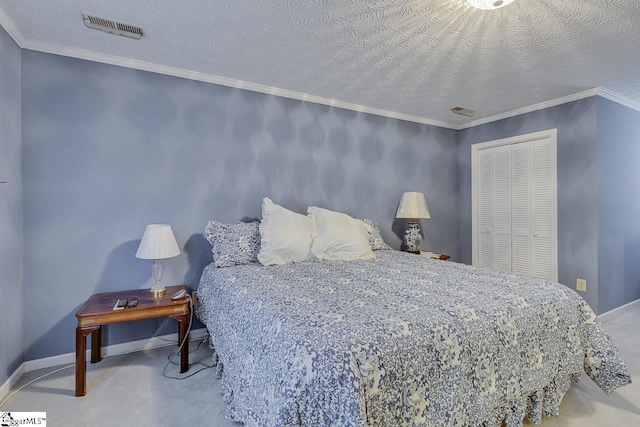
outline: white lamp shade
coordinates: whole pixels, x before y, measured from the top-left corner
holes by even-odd
[[[135,256],[141,259],[162,259],[174,257],[179,255],[180,251],[170,225],[166,224],[149,224],[146,228],[138,249]]]
[[[402,196],[395,218],[418,219],[430,219],[430,214],[423,193],[419,192],[405,192]]]
[[[476,8],[484,10],[492,10],[500,8],[508,5],[515,0],[467,0],[469,4]]]

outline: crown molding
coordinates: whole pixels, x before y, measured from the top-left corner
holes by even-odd
[[[15,25],[13,21],[6,13],[0,5],[0,24],[19,47],[23,48],[26,40],[22,33],[18,29]]]
[[[539,103],[518,109],[496,115],[468,122],[458,127],[458,130],[461,130],[489,123],[508,118],[527,113],[551,107],[598,95],[600,88],[594,88],[585,91]]]
[[[26,39],[22,47],[26,49],[80,59],[151,72],[215,84],[298,100],[304,101],[397,119],[446,128],[456,129],[456,125],[436,120],[366,106],[284,89],[210,74],[118,56],[55,44],[37,40]]]
[[[20,48],[102,63],[188,79],[210,83],[272,95],[330,106],[396,119],[452,129],[456,129],[457,125],[445,122],[352,103],[337,100],[265,85],[189,70],[113,55],[60,45],[43,41],[25,38],[15,25],[13,21],[0,6],[0,24],[14,40]]]
[[[630,99],[622,95],[616,93],[608,89],[601,87],[599,90],[598,95],[599,95],[607,99],[637,111],[640,111],[640,103]]]
[[[599,95],[607,99],[640,112],[640,103],[623,96],[605,88],[601,87],[597,87],[570,95],[536,104],[496,115],[468,122],[456,128],[457,130],[461,130],[493,122],[523,114],[583,99]]]

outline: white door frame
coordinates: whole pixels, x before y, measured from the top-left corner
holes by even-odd
[[[551,211],[552,222],[551,239],[552,279],[558,281],[558,266],[557,201],[557,129],[550,129],[548,130],[516,136],[503,139],[473,144],[471,146],[471,167],[472,189],[472,265],[478,265],[478,220],[477,216],[478,200],[478,187],[477,173],[478,151],[484,149],[544,139],[549,139],[552,153],[551,166],[551,188],[552,196]]]

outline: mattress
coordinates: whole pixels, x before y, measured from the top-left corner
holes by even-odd
[[[520,426],[526,417],[538,424],[543,415],[558,414],[561,398],[583,370],[606,394],[632,381],[620,354],[589,306],[575,291],[553,281],[509,272],[440,261],[396,251],[378,251],[374,260],[344,261],[318,261],[267,267],[257,264],[220,268],[206,266],[199,285],[199,316],[210,333],[229,419],[243,422],[248,426],[501,426]]]

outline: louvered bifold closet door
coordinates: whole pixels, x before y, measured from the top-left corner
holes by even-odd
[[[512,173],[512,197],[511,201],[512,209],[512,271],[527,274],[531,274],[531,232],[530,187],[531,183],[530,176],[530,143],[527,142],[511,145]]]
[[[493,267],[505,270],[511,270],[511,163],[511,146],[503,146],[492,149],[494,157],[493,180],[494,197],[493,204],[493,259],[494,263]]]
[[[551,146],[548,139],[544,139],[530,142],[531,190],[531,240],[532,244],[531,255],[531,275],[547,278],[553,278],[552,244],[552,184],[551,180],[552,174],[552,159]]]
[[[482,143],[472,148],[473,254],[474,265],[490,267],[557,280],[557,194],[556,155],[557,133],[554,129],[526,135]]]
[[[511,207],[510,146],[505,146],[482,150],[478,154],[478,165],[479,169],[478,180],[478,231],[479,253],[478,262],[480,266],[497,268],[507,270],[511,270]]]
[[[478,264],[483,267],[493,267],[493,233],[492,235],[493,224],[493,153],[491,149],[478,151],[478,212],[477,216],[478,220],[478,247],[479,249]]]

